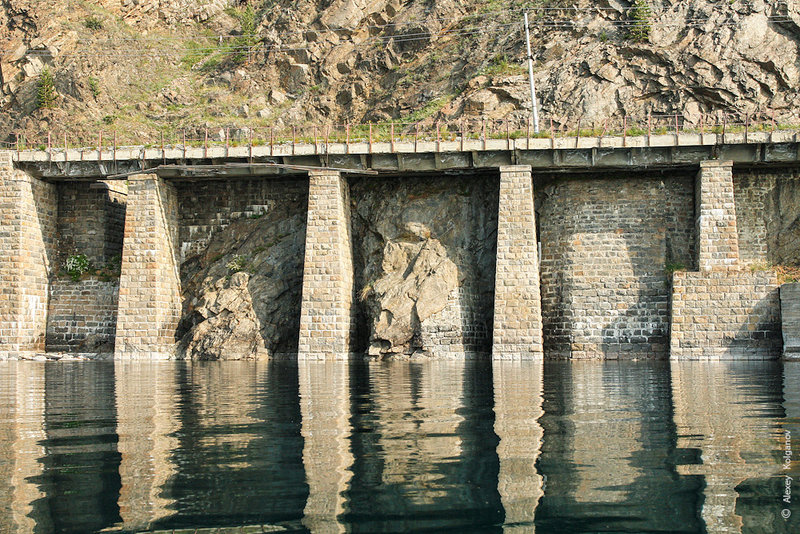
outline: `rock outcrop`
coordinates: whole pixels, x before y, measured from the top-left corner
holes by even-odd
[[[495,177],[477,177],[455,182],[450,179],[367,179],[355,181],[351,186],[357,293],[369,355],[379,357],[431,354],[446,357],[451,352],[487,351],[490,346],[496,234],[497,182]]]
[[[260,359],[297,352],[305,234],[305,207],[285,203],[257,218],[241,218],[214,235],[204,253],[187,259],[181,269],[184,309],[180,328],[179,355],[193,360],[220,359]]]
[[[70,135],[83,135],[94,142],[97,128],[112,128],[138,136],[153,136],[164,127],[297,125],[392,120],[409,122],[447,120],[473,117],[527,119],[530,109],[520,9],[511,4],[447,0],[401,2],[397,0],[281,0],[261,5],[230,0],[106,0],[98,6],[80,5],[68,10],[33,0],[6,0],[0,7],[0,25],[2,84],[0,128],[31,137],[66,126]],[[697,124],[703,115],[723,113],[800,124],[799,64],[800,10],[796,3],[758,0],[651,0],[647,39],[631,39],[632,16],[629,1],[552,0],[543,9],[531,8],[532,43],[541,116],[559,127],[598,122],[610,116],[644,117],[651,114],[679,114],[688,124]],[[36,82],[44,66],[54,70],[59,99],[54,109],[36,110]]]

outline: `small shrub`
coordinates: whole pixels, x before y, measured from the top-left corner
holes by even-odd
[[[628,15],[630,26],[628,33],[629,39],[639,42],[648,42],[651,31],[651,10],[647,0],[635,0],[630,10]]]
[[[682,271],[686,270],[686,266],[679,262],[667,262],[665,266],[665,271],[668,276],[678,271]]]
[[[94,77],[89,77],[88,80],[88,84],[91,91],[94,97],[97,98],[100,94],[99,81]]]
[[[49,68],[45,68],[42,72],[39,78],[37,92],[37,97],[36,101],[38,107],[48,109],[54,107],[57,96],[55,85],[54,78]]]
[[[114,115],[105,115],[102,119],[103,123],[107,125],[109,125],[113,124],[116,118]]]
[[[84,26],[92,31],[96,31],[102,29],[102,21],[95,17],[88,17],[84,19]]]
[[[64,263],[64,271],[70,276],[73,281],[78,281],[82,275],[90,270],[90,263],[85,254],[76,254],[68,257]]]
[[[235,255],[226,265],[230,275],[244,270],[247,264],[247,258],[241,255]]]

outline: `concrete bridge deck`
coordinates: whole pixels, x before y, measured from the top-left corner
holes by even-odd
[[[579,137],[431,140],[385,142],[317,143],[285,143],[268,145],[210,146],[121,147],[53,148],[49,150],[23,150],[10,152],[17,166],[38,177],[55,180],[108,178],[181,162],[206,162],[221,163],[232,161],[346,169],[355,172],[373,170],[382,173],[442,171],[493,168],[505,165],[529,165],[534,172],[570,172],[585,169],[615,169],[697,167],[701,161],[713,159],[732,161],[738,165],[790,165],[800,162],[800,134],[796,130],[716,134],[683,133],[630,137]],[[164,179],[205,175],[213,177],[305,173],[302,169],[240,167],[199,173],[184,169],[159,169],[156,173]]]

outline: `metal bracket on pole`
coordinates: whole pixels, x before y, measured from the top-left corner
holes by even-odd
[[[528,67],[530,87],[533,118],[534,133],[538,135],[539,131],[538,109],[533,74],[533,60],[531,51],[529,29],[528,16],[527,11],[524,14],[524,20],[526,40]]]

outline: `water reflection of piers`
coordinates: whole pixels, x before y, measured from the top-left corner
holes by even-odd
[[[502,508],[496,486],[498,465],[495,449],[497,442],[492,426],[492,384],[489,364],[463,361],[431,361],[418,363],[375,363],[354,365],[352,385],[353,409],[353,450],[355,458],[346,518],[358,531],[417,530],[483,525],[487,528],[502,523]]]
[[[12,534],[45,533],[53,530],[51,518],[45,510],[34,511],[33,503],[46,497],[36,481],[41,478],[43,470],[42,460],[46,452],[42,442],[46,437],[44,427],[45,399],[45,365],[41,363],[33,364],[22,362],[8,361],[0,363],[0,457],[6,461],[0,463],[0,532]]]
[[[299,390],[302,421],[303,451],[303,461],[309,492],[304,511],[303,525],[313,532],[326,533],[345,532],[345,527],[339,520],[339,515],[344,512],[345,492],[349,486],[353,456],[350,450],[350,424],[349,371],[347,366],[340,362],[303,360],[298,362]]]
[[[170,362],[115,362],[118,450],[121,456],[120,469],[121,484],[119,506],[123,527],[132,530],[144,530],[157,521],[174,513],[172,501],[163,496],[164,488],[177,469],[172,457],[172,451],[179,445],[175,434],[179,428],[177,403],[178,397],[177,366]]]
[[[541,450],[543,430],[538,421],[542,414],[543,366],[542,362],[522,361],[497,361],[492,363],[495,417],[494,430],[500,440],[497,449],[499,461],[498,488],[505,514],[504,532],[533,532],[536,509],[543,494],[543,478],[538,472],[535,465]]]
[[[539,467],[548,482],[536,516],[536,529],[549,532],[610,530],[639,531],[660,530],[672,532],[698,532],[699,528],[695,517],[696,501],[691,491],[698,483],[679,479],[667,460],[675,453],[674,428],[672,423],[668,366],[664,363],[620,362],[547,362],[544,368],[544,414],[540,420],[545,434]]]
[[[780,532],[784,527],[778,513],[778,490],[770,488],[769,478],[779,471],[778,455],[777,418],[782,415],[781,392],[783,386],[778,362],[710,362],[672,361],[671,370],[675,422],[678,434],[677,445],[686,452],[697,451],[699,457],[693,462],[678,466],[679,474],[701,476],[704,482],[700,515],[708,532],[723,533],[741,533],[745,526],[747,531]],[[745,491],[761,492],[775,500],[776,509],[770,514],[752,513],[738,500]]]

